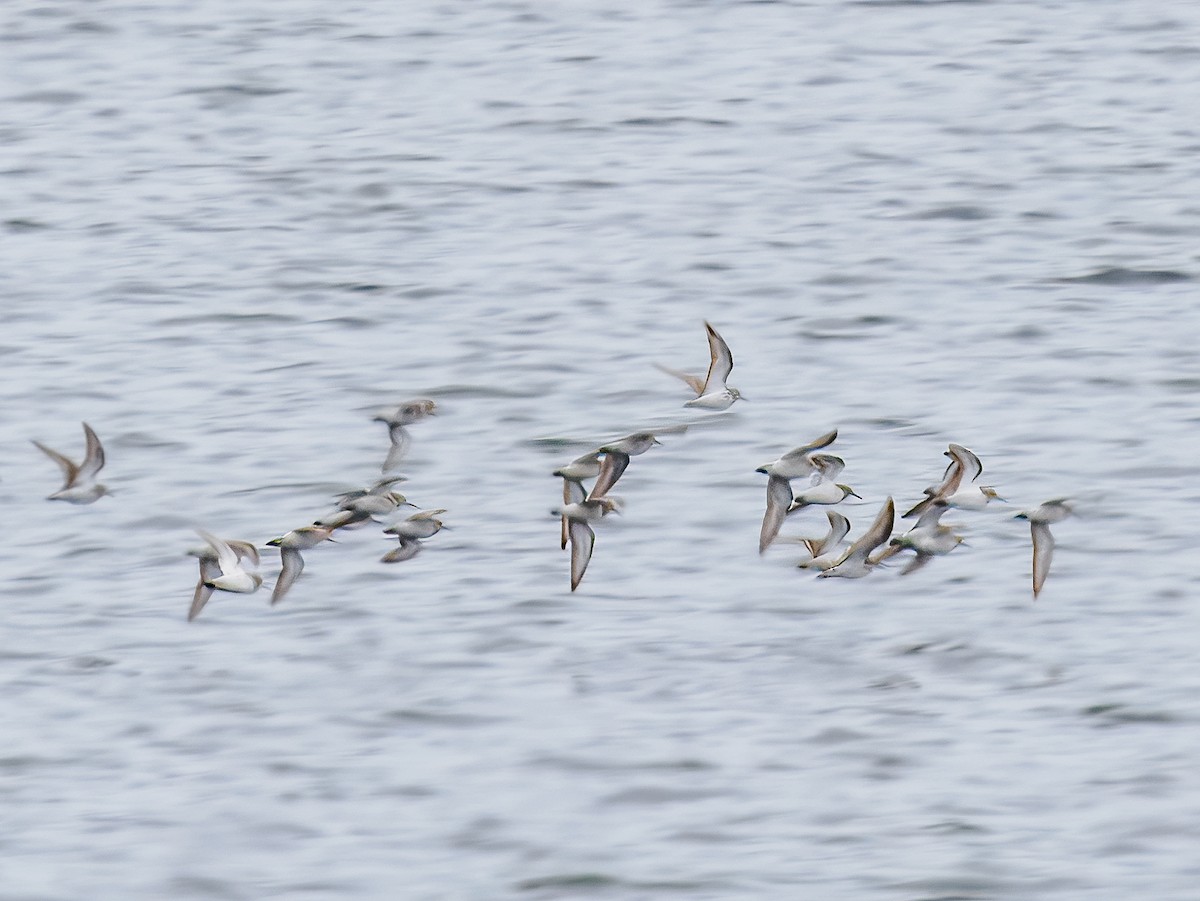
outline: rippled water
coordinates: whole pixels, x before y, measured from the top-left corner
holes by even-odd
[[[0,130],[1,495],[10,525],[0,555],[3,586],[0,899],[518,898],[1194,899],[1200,867],[1195,575],[1200,147],[1195,115],[1200,9],[1110,2],[533,4],[11,3],[1,12],[5,114]],[[888,493],[907,503],[940,474],[948,440],[974,448],[1010,506],[962,516],[970,545],[910,577],[815,583],[786,547],[755,553],[764,492],[754,467],[836,425],[858,502],[846,512],[861,529]],[[405,492],[453,525],[412,562],[384,568],[372,529],[315,550],[286,603],[221,595],[190,625],[193,526],[262,541],[322,513],[332,492],[371,480],[387,446],[372,411],[415,395],[436,397],[442,415],[416,427]],[[636,459],[619,486],[626,512],[602,522],[588,578],[573,596],[557,539],[555,466],[635,427],[693,420],[684,389],[650,364],[703,368],[705,317],[730,341],[745,402]],[[44,502],[58,475],[28,439],[78,453],[84,418],[105,438],[114,497],[82,509]],[[1028,533],[1012,510],[1068,494],[1081,515],[1055,527],[1060,549],[1041,601],[1030,601]],[[820,511],[790,519],[790,534],[821,532]]]

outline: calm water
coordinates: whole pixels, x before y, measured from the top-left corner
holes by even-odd
[[[8,3],[1,14],[0,493],[10,525],[1,549],[0,899],[386,899],[1195,899],[1200,871],[1200,727],[1195,552],[1200,382],[1200,135],[1195,116],[1200,8],[1097,1],[547,4]],[[1010,505],[961,516],[970,544],[912,576],[820,583],[794,569],[795,550],[755,553],[765,487],[754,466],[837,425],[859,529],[889,493],[910,504],[940,474],[947,441],[971,446]],[[331,493],[372,480],[387,446],[374,410],[417,395],[437,398],[442,415],[416,427],[405,492],[420,504],[448,508],[451,526],[410,563],[385,568],[374,529],[317,549],[285,604],[219,594],[195,624],[183,621],[195,579],[193,526],[262,542],[325,511]],[[589,575],[574,596],[557,542],[555,466],[634,427],[693,420],[685,389],[650,364],[703,368],[705,317],[730,341],[745,402],[636,459],[619,486],[627,508],[601,525]],[[113,497],[83,509],[44,502],[58,475],[29,438],[78,454],[84,418],[106,439]],[[1028,532],[1013,510],[1064,494],[1078,500],[1041,601],[1030,600]],[[819,510],[792,518],[788,534],[820,533]]]

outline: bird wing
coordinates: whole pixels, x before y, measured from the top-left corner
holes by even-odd
[[[399,466],[407,450],[409,442],[409,434],[402,423],[389,423],[389,435],[391,446],[381,470],[384,474],[390,472]]]
[[[583,502],[586,496],[582,483],[563,478],[563,506]],[[569,541],[568,519],[564,514],[561,518],[561,548],[565,550]]]
[[[893,499],[889,496],[880,512],[866,532],[855,541],[839,563],[855,558],[865,561],[871,551],[889,539],[894,525],[895,511]]]
[[[1031,526],[1033,545],[1033,592],[1035,599],[1040,593],[1050,568],[1054,547],[1054,540],[1048,524],[1033,522]]]
[[[239,565],[237,557],[228,543],[206,531],[197,529],[197,533],[205,540],[217,555],[217,560],[221,573],[227,575],[236,571]]]
[[[656,368],[665,373],[682,380],[695,392],[697,396],[701,396],[704,392],[704,381],[697,376],[678,370],[655,363]]]
[[[594,545],[595,535],[593,531],[585,521],[570,521],[569,526],[571,546],[571,590],[575,591],[581,581],[590,561]]]
[[[793,499],[793,495],[789,481],[784,478],[772,475],[768,477],[767,490],[767,504],[760,532],[759,553],[762,554],[776,538]]]
[[[92,428],[85,422],[82,424],[86,439],[86,450],[84,459],[79,468],[79,476],[85,479],[93,479],[105,464],[105,454],[101,442]]]
[[[271,602],[272,606],[280,602],[304,569],[304,561],[299,551],[289,548],[281,548],[282,568],[273,591]]]
[[[794,449],[784,456],[790,458],[796,456],[803,456],[820,449],[827,447],[835,441],[838,435],[837,428],[818,438],[806,445]]]
[[[983,468],[981,461],[972,451],[960,445],[950,443],[948,452],[952,455],[953,459],[959,461],[963,472],[963,480],[967,483],[973,482],[982,474]]]
[[[828,454],[814,454],[811,459],[813,465],[824,481],[833,481],[842,472],[845,466],[845,461],[836,455]]]
[[[217,577],[220,573],[220,569],[216,562],[202,558],[199,563],[199,577],[187,618],[189,622],[195,619],[201,612],[213,593],[213,589],[204,584]]]
[[[710,350],[710,366],[700,394],[705,395],[717,390],[724,389],[734,364],[731,352],[726,342],[710,323],[705,322]]]
[[[824,542],[824,549],[830,550],[843,540],[850,530],[850,523],[848,519],[840,513],[830,510],[827,515],[831,530]]]
[[[63,489],[70,488],[76,481],[79,471],[79,466],[66,456],[35,440],[31,442],[55,462],[62,470],[64,481]]]
[[[917,553],[915,557],[900,572],[901,576],[912,574],[921,568],[932,559],[932,555]]]
[[[617,482],[629,464],[631,458],[628,454],[617,451],[609,451],[604,454],[601,464],[601,469],[588,495],[587,500],[596,500],[604,496]]]
[[[251,559],[256,566],[260,563],[259,553],[257,547],[252,543],[239,540],[229,540],[227,543],[234,553],[238,560],[247,558]]]
[[[914,529],[927,530],[931,530],[938,526],[940,519],[949,508],[944,505],[934,503],[922,511]]]

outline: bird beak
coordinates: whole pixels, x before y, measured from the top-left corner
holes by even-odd
[[[859,499],[863,499],[862,496],[851,490],[849,493],[850,495],[855,497]]]

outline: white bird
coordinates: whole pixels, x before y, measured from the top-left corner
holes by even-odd
[[[823,571],[832,567],[841,557],[846,550],[846,546],[843,540],[850,530],[849,520],[840,513],[831,510],[826,512],[831,530],[820,539],[801,539],[811,554],[811,558],[798,564],[799,568]]]
[[[255,572],[247,572],[244,568],[241,560],[247,557],[256,561],[258,553],[238,555],[229,543],[203,530],[197,529],[197,534],[206,541],[216,558],[216,562],[219,573],[211,570],[212,575],[203,582],[204,587],[236,593],[254,593],[262,586],[262,576]]]
[[[361,489],[343,493],[337,506],[339,510],[352,512],[354,516],[337,526],[342,527],[366,520],[375,516],[385,516],[403,505],[412,506],[403,494],[389,489],[403,477],[393,477],[380,480],[367,489]]]
[[[778,476],[789,480],[811,475],[818,471],[813,461],[812,452],[827,447],[835,441],[839,432],[835,429],[806,445],[795,448],[782,455],[776,460],[758,467],[755,471],[772,476]]]
[[[211,542],[201,547],[189,549],[188,554],[198,558],[199,566],[199,577],[187,618],[189,622],[195,619],[203,609],[212,595],[214,588],[211,583],[222,575],[218,551]],[[236,540],[223,541],[232,551],[237,561],[249,558],[256,565],[260,563],[257,549],[252,543]]]
[[[86,441],[85,459],[78,465],[73,460],[35,440],[31,442],[58,464],[62,471],[64,480],[62,488],[47,497],[48,500],[60,500],[79,505],[93,503],[101,497],[111,493],[106,486],[95,481],[97,474],[105,464],[105,454],[100,441],[92,428],[85,421],[82,425]]]
[[[879,563],[905,550],[912,550],[916,555],[899,574],[908,575],[923,567],[932,557],[948,554],[962,543],[963,538],[954,532],[952,527],[940,525],[940,518],[949,507],[935,504],[922,513],[915,526],[906,533],[891,539],[887,548],[874,558],[874,563]]]
[[[290,589],[303,570],[305,563],[299,551],[309,549],[327,540],[332,540],[330,536],[336,527],[332,525],[315,523],[291,531],[280,537],[267,541],[268,546],[280,547],[282,567],[272,594],[271,605],[279,603]]]
[[[890,538],[895,518],[895,509],[893,499],[888,497],[880,512],[865,533],[857,539],[834,565],[818,574],[819,578],[841,577],[846,578],[860,578],[868,575],[875,564],[870,558],[870,553]]]
[[[656,364],[661,370],[686,382],[698,396],[685,403],[684,406],[715,410],[725,410],[741,397],[739,389],[729,387],[726,383],[734,364],[731,352],[726,342],[709,322],[705,321],[705,325],[710,351],[710,364],[706,377],[702,380],[696,376]]]
[[[396,470],[403,458],[410,441],[410,435],[405,427],[435,414],[437,407],[436,402],[430,399],[417,399],[403,404],[392,413],[381,413],[373,418],[388,425],[391,446],[382,468],[382,472],[386,473]]]
[[[569,541],[571,545],[571,591],[575,591],[580,583],[590,561],[594,546],[595,536],[591,523],[613,512],[619,512],[618,502],[613,498],[599,495],[594,485],[591,493],[584,498],[582,484],[574,482],[565,482],[570,488],[570,502],[553,512],[567,520]]]
[[[862,499],[850,486],[826,480],[821,480],[815,485],[808,487],[803,491],[795,494],[787,511],[790,514],[810,505],[834,505],[840,503],[850,495]]]
[[[586,496],[586,491],[582,486],[583,480],[597,477],[601,470],[602,451],[597,450],[581,456],[565,466],[557,470],[552,474],[563,479],[563,506],[573,503],[576,498],[572,484],[578,486],[579,500]],[[561,548],[565,550],[569,540],[567,519],[565,515],[561,517]]]
[[[445,508],[420,511],[384,529],[385,533],[399,538],[399,546],[383,556],[380,562],[389,563],[401,562],[412,558],[419,552],[422,540],[431,537],[447,526],[437,517],[446,512]]]
[[[925,489],[925,498],[904,514],[902,519],[922,514],[931,507],[937,505],[972,510],[982,510],[992,499],[1003,500],[993,487],[974,484],[983,471],[982,463],[975,454],[963,446],[951,443],[945,454],[951,458],[941,483]]]
[[[1033,547],[1033,559],[1032,572],[1034,599],[1038,597],[1049,571],[1054,549],[1054,540],[1049,528],[1050,524],[1059,522],[1068,517],[1073,512],[1068,500],[1059,498],[1045,502],[1034,509],[1017,514],[1015,518],[1030,521]]]

